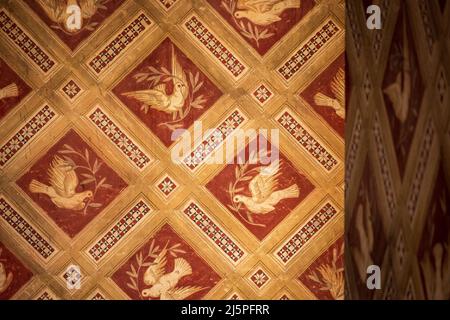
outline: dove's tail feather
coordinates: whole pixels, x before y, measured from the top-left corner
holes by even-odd
[[[29,188],[32,193],[43,193],[47,194],[48,190],[48,186],[38,181],[33,179],[30,183]]]
[[[299,0],[287,0],[285,6],[286,4],[286,8],[300,8],[301,6],[301,1]]]
[[[16,97],[19,95],[18,86],[14,83],[11,84],[1,89],[0,90],[0,99],[11,97]]]
[[[174,272],[178,272],[180,274],[180,278],[184,276],[190,275],[192,273],[192,269],[190,265],[185,259],[181,258],[178,258],[174,260]]]
[[[283,190],[284,199],[285,198],[297,198],[299,195],[299,189],[297,185],[298,184],[294,184],[289,187]]]
[[[335,99],[330,97],[326,95],[321,93],[317,93],[314,97],[314,101],[317,105],[324,106],[333,107]]]

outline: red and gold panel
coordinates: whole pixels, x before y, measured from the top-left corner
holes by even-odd
[[[218,100],[222,93],[212,81],[183,53],[176,46],[170,39],[166,37],[164,41],[113,89],[114,94],[162,141],[164,145],[170,146],[172,142],[172,133],[177,129],[187,129]],[[162,102],[158,104],[155,99]]]
[[[12,280],[0,298],[49,300],[64,299],[341,299],[344,178],[344,92],[341,80],[344,75],[344,2],[325,0],[237,0],[162,0],[142,1],[120,0],[26,0],[0,2],[0,166],[0,242],[6,244],[1,255],[0,286]],[[254,139],[259,137],[256,148],[280,155],[277,161],[268,162],[260,158],[248,163]],[[79,26],[68,21],[68,12],[81,13]],[[231,162],[221,159],[227,149],[232,149]]]
[[[263,137],[259,136],[253,140],[237,155],[232,164],[228,165],[205,186],[218,200],[226,208],[261,241],[310,194],[314,186],[305,175],[297,170],[292,163]],[[276,170],[277,182],[272,195],[273,199],[261,202],[255,202],[253,196],[257,184],[260,178],[264,177],[265,168]],[[263,151],[263,155],[279,153],[278,162],[271,165],[266,165],[269,158],[264,159],[259,156],[260,153],[251,153],[250,148],[252,144],[258,147],[259,152]]]
[[[67,234],[72,238],[76,235],[115,198],[127,186],[126,182],[111,169],[74,130],[70,130],[37,161],[17,182],[20,188]]]
[[[165,224],[130,259],[114,273],[112,278],[117,285],[129,295],[132,299],[149,300],[155,299],[164,300],[200,299],[220,281],[219,275],[181,238],[177,234],[168,224]],[[163,275],[156,280],[155,274],[159,272]],[[170,286],[173,281],[177,283],[175,287]]]

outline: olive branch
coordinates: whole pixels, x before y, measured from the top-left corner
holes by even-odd
[[[157,245],[155,247],[155,239],[153,239],[150,244],[147,254],[143,256],[142,250],[136,254],[135,260],[136,266],[132,263],[130,265],[130,269],[126,273],[129,277],[129,281],[126,285],[131,289],[139,294],[140,299],[143,300],[142,292],[141,287],[139,284],[139,280],[141,273],[142,268],[147,268],[153,265],[155,265],[155,261],[163,250],[167,250],[167,252],[171,257],[177,258],[179,254],[183,254],[187,252],[179,248],[182,244],[177,243],[170,247],[168,247],[169,243],[168,241],[163,248]]]
[[[344,268],[337,266],[338,259],[343,256],[344,252],[344,244],[339,248],[339,252],[335,247],[333,250],[333,256],[329,264],[322,264],[317,268],[317,272],[313,271],[306,277],[320,285],[321,285],[320,290],[323,291],[329,291],[334,300],[339,300],[343,299],[344,295]]]
[[[227,192],[230,196],[231,201],[231,205],[226,205],[230,210],[237,213],[243,219],[249,224],[260,227],[266,227],[266,225],[264,224],[255,223],[252,216],[252,213],[246,210],[245,211],[246,216],[243,215],[242,210],[242,203],[236,203],[234,200],[235,195],[246,189],[243,187],[238,187],[238,184],[251,180],[254,176],[253,174],[259,170],[259,166],[249,170],[248,169],[250,162],[254,162],[256,158],[256,154],[252,153],[247,161],[243,164],[238,164],[235,168],[235,181],[229,183]]]
[[[90,155],[89,151],[85,147],[84,154],[76,150],[68,144],[64,144],[64,148],[58,151],[69,165],[73,167],[74,170],[78,168],[83,169],[89,173],[81,173],[81,176],[85,178],[78,184],[83,185],[94,184],[93,197],[89,199],[84,208],[83,214],[86,215],[88,207],[99,208],[104,204],[97,202],[92,202],[92,199],[94,199],[97,192],[100,188],[104,188],[108,189],[112,188],[112,185],[106,183],[106,177],[98,178],[96,174],[99,170],[103,164],[103,162],[100,162],[96,157],[92,164],[91,163]],[[71,154],[76,155],[82,159],[86,163],[83,165],[79,165],[69,156],[67,156]]]
[[[191,72],[187,73],[183,71],[188,80],[189,92],[186,101],[187,101],[186,108],[181,111],[181,117],[175,120],[162,123],[158,126],[164,126],[173,131],[183,126],[179,123],[184,120],[190,112],[191,108],[198,109],[203,109],[206,100],[203,94],[197,95],[196,94],[201,88],[205,82],[200,80],[200,75],[197,71],[195,75]],[[145,82],[149,82],[150,87],[153,88],[162,83],[166,83],[170,81],[177,80],[181,82],[185,80],[173,74],[165,67],[161,67],[158,69],[152,66],[148,66],[146,69],[150,72],[140,72],[134,75],[133,77],[137,83]],[[140,110],[147,114],[150,106],[143,103]]]
[[[267,29],[260,30],[257,26],[252,25],[249,21],[246,26],[243,20],[239,21],[235,18],[236,6],[237,3],[236,0],[223,0],[221,4],[224,8],[231,16],[235,25],[239,28],[239,32],[246,38],[254,41],[259,49],[259,41],[265,39],[269,38],[275,35],[275,33],[271,32]]]

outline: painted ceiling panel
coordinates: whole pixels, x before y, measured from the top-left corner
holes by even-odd
[[[265,1],[225,0],[219,1],[158,0],[146,1],[118,0],[27,0],[0,2],[0,12],[0,224],[0,299],[343,299],[343,216],[345,87],[344,82],[344,4],[340,1]],[[80,24],[69,24],[66,10],[71,5],[81,11]],[[267,163],[263,154],[278,160]],[[252,133],[239,143],[238,136]]]

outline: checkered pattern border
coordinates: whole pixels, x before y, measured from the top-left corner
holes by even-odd
[[[57,251],[56,247],[51,244],[22,216],[20,214],[11,204],[9,204],[3,196],[0,196],[0,216],[10,227],[16,231],[18,235],[24,239],[39,255],[44,261],[49,260]]]
[[[90,113],[89,118],[92,122],[131,162],[135,166],[140,170],[145,169],[152,161],[152,159],[144,153],[140,147],[122,130],[116,124],[103,110],[97,107]]]
[[[25,125],[6,142],[0,149],[0,167],[5,166],[11,159],[45,127],[52,121],[56,118],[57,114],[52,108],[47,105],[45,105],[34,115],[27,121]]]
[[[431,55],[433,48],[433,43],[435,43],[436,38],[436,34],[434,29],[434,25],[432,21],[433,15],[430,9],[430,1],[426,0],[420,0],[418,1],[419,7],[419,11],[421,15],[421,17],[426,35],[427,44],[429,52]]]
[[[407,210],[409,217],[411,223],[413,223],[418,208],[417,204],[419,197],[421,187],[430,154],[430,149],[433,144],[435,136],[435,128],[432,119],[430,118],[427,123],[426,129],[421,146],[419,156],[419,160],[415,172],[414,178],[411,189],[408,199],[407,204]]]
[[[34,300],[48,301],[52,300],[56,300],[58,299],[57,297],[50,289],[46,288],[40,292],[40,293],[35,296]]]
[[[246,121],[246,117],[238,110],[236,109],[216,128],[212,134],[211,134],[198,145],[191,153],[191,154],[184,159],[183,162],[192,172],[219,147],[230,135]]]
[[[321,26],[318,31],[315,32],[314,36],[313,36],[300,46],[300,48],[285,62],[277,70],[280,75],[287,81],[291,80],[306,63],[312,59],[312,57],[316,55],[318,51],[326,45],[336,35],[342,30],[334,21],[330,19]]]
[[[124,28],[99,52],[88,62],[88,66],[97,75],[99,75],[105,71],[125,50],[128,47],[144,34],[154,24],[145,13],[139,13],[128,26]]]
[[[345,181],[347,185],[350,181],[357,155],[360,144],[361,136],[362,122],[362,118],[359,110],[357,110],[355,119],[354,128],[353,128],[347,155],[346,164]]]
[[[300,249],[318,233],[338,212],[335,206],[329,202],[328,202],[316,213],[302,226],[296,231],[294,235],[278,249],[275,253],[276,258],[281,261],[285,265],[290,261],[299,253]]]
[[[224,232],[212,218],[208,216],[204,210],[199,207],[194,201],[190,201],[183,211],[184,214],[192,221],[194,225],[202,231],[225,255],[233,264],[237,264],[246,256],[246,252],[241,248],[238,245],[235,240],[234,240]]]
[[[96,262],[98,262],[131,231],[143,220],[143,218],[153,211],[149,205],[143,200],[139,200],[135,205],[112,226],[93,246],[88,249],[88,255]]]
[[[389,170],[387,156],[384,146],[385,145],[383,140],[381,127],[378,113],[376,113],[374,117],[373,131],[377,153],[379,160],[379,164],[381,172],[383,179],[383,183],[384,187],[389,210],[390,217],[392,220],[396,207],[395,197],[393,189],[393,183],[391,174]]]
[[[196,41],[196,42],[201,44],[201,48],[206,49],[219,64],[227,70],[236,80],[242,77],[249,69],[243,64],[239,58],[220,42],[220,41],[200,19],[200,18],[194,15],[189,18],[184,24],[185,27],[188,32]]]
[[[293,115],[288,112],[290,111],[286,110],[277,118],[278,122],[314,159],[318,164],[328,172],[332,171],[336,166],[338,164],[338,160],[328,151],[323,146],[317,139],[313,137],[311,133],[313,131],[306,129],[305,125],[300,123],[300,121],[295,119]]]
[[[23,27],[18,24],[13,18],[9,16],[5,10],[0,10],[0,29],[9,41],[13,44],[42,72],[47,75],[53,67],[54,68],[57,64],[56,60],[54,59],[44,50],[25,32]]]

